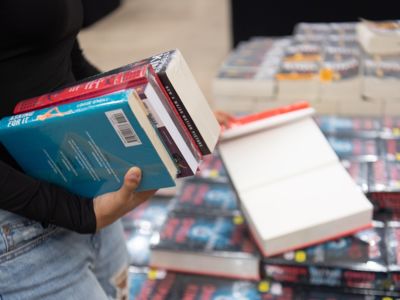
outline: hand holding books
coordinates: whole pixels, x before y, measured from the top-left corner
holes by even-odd
[[[97,231],[114,222],[121,217],[147,200],[155,194],[156,190],[153,190],[141,192],[135,192],[141,180],[141,170],[136,167],[131,167],[125,175],[123,184],[120,189],[114,192],[107,193],[94,198],[94,209],[96,217],[96,229]]]

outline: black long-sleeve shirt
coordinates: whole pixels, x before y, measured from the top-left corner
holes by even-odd
[[[81,0],[1,0],[0,6],[0,117],[12,114],[13,108],[18,101],[43,94],[59,88],[87,76],[95,75],[96,71],[84,58],[77,42],[76,38],[83,22],[83,12]],[[96,228],[96,222],[92,200],[74,195],[59,187],[30,177],[24,174],[2,145],[0,145],[0,214],[2,209],[45,223],[50,223],[84,233],[94,232]]]

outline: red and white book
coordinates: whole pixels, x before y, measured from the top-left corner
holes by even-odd
[[[337,157],[312,117],[313,109],[305,103],[293,105],[245,117],[222,133],[219,150],[227,171],[238,194],[242,210],[255,240],[264,256],[269,256],[304,247],[349,234],[370,226],[372,222],[372,205],[360,190],[340,163]]]

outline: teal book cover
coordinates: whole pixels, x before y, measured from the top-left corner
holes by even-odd
[[[138,191],[175,186],[175,175],[172,168],[165,164],[166,160],[165,155],[162,157],[154,144],[147,134],[142,122],[138,117],[138,112],[133,113],[132,107],[129,103],[129,97],[134,97],[132,89],[120,92],[87,100],[62,105],[4,118],[0,122],[0,140],[6,148],[28,175],[62,186],[79,195],[91,197],[119,189],[122,184],[125,173],[131,166],[139,166],[142,171],[142,180],[139,186]],[[141,107],[135,106],[136,110]],[[167,159],[172,160],[168,155]]]

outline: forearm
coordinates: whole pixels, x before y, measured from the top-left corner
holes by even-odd
[[[0,161],[0,172],[1,176],[0,187],[0,208],[46,224],[52,224],[82,233],[93,233],[96,229],[96,219],[92,199],[77,196],[57,186],[41,181],[32,178],[14,169]]]

